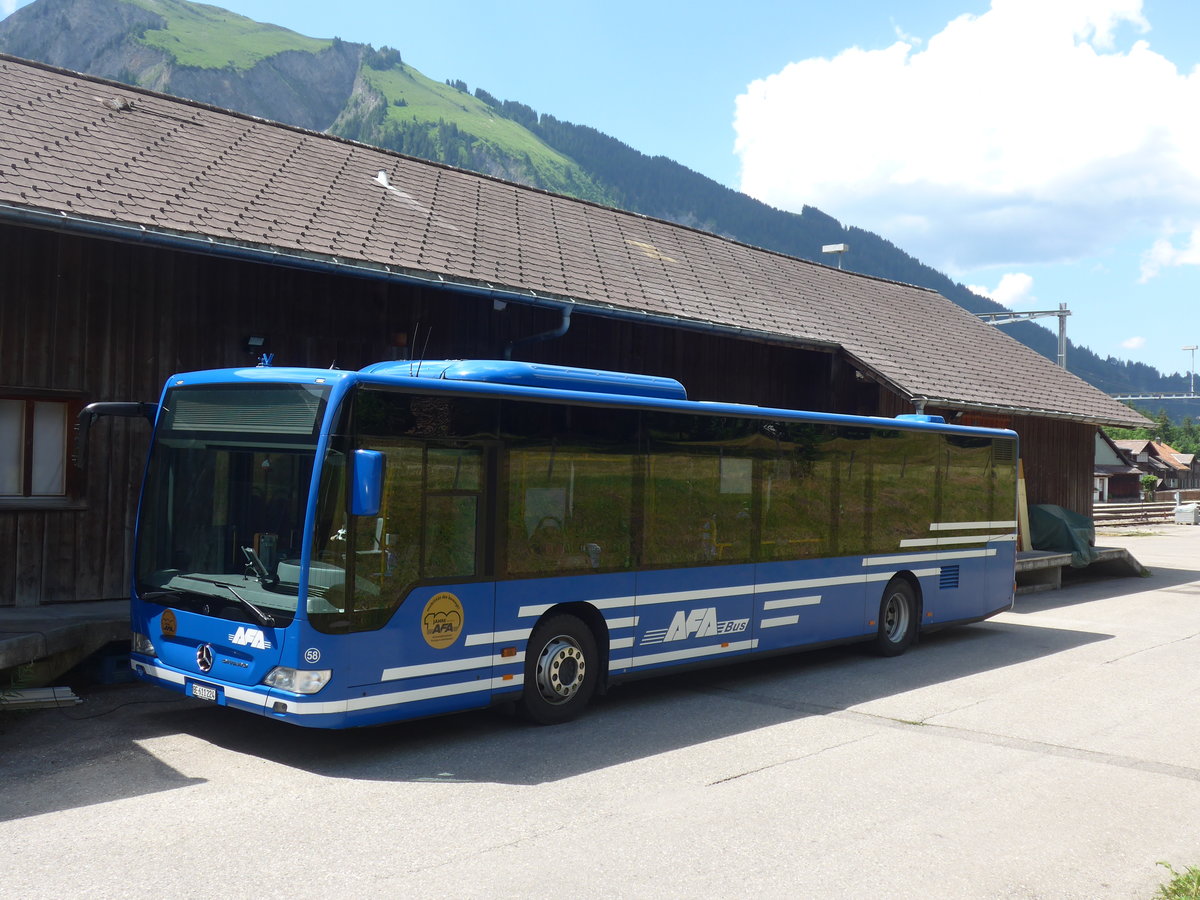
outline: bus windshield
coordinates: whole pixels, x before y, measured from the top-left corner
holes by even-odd
[[[296,609],[305,513],[319,429],[329,389],[308,385],[213,385],[176,388],[167,393],[152,447],[140,516],[135,565],[137,588],[143,599],[254,621],[289,619]]]

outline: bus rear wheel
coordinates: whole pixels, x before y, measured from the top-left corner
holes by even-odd
[[[535,723],[547,725],[563,723],[577,717],[587,705],[595,691],[599,669],[598,652],[594,635],[583,622],[574,616],[564,614],[551,617],[538,625],[531,635],[526,652],[524,688],[518,708],[525,718]]]
[[[881,598],[878,620],[878,628],[874,644],[877,653],[886,657],[897,656],[905,652],[914,640],[918,626],[916,596],[911,584],[903,578],[896,578],[889,581]]]

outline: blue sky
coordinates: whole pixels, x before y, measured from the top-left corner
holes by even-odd
[[[1200,342],[1200,39],[1200,2],[1185,0],[845,0],[638,2],[608,0],[427,3],[228,0],[215,4],[307,34],[397,47],[406,61],[434,79],[458,79],[566,120],[595,127],[650,155],[663,155],[780,208],[817,207],[846,223],[875,231],[917,257],[1017,310],[1071,308],[1067,335],[1101,355],[1148,363],[1166,372],[1186,372],[1192,358],[1179,348]],[[0,14],[25,3],[0,0]]]

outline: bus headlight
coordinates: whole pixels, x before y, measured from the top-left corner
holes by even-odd
[[[147,635],[136,632],[132,632],[131,637],[131,652],[151,657],[157,657],[157,652],[152,642]]]
[[[263,683],[272,687],[290,692],[302,694],[315,694],[327,684],[331,677],[332,670],[298,670],[287,667],[275,667],[263,678]]]

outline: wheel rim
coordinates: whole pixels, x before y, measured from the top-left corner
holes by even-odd
[[[882,624],[885,637],[889,642],[896,643],[900,642],[908,631],[910,611],[906,597],[900,591],[890,595],[885,605]]]
[[[559,635],[546,643],[538,657],[535,673],[537,687],[543,699],[550,704],[557,705],[570,701],[580,690],[586,674],[586,661],[580,645],[568,635]]]

